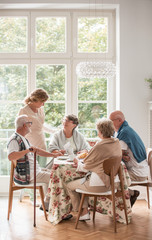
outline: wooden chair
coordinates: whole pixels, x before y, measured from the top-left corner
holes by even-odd
[[[146,186],[147,192],[147,200],[149,210],[150,208],[150,203],[149,190],[149,186],[150,186],[152,185],[152,181],[147,177],[147,179],[144,181],[133,181],[131,182],[131,186],[137,186],[135,185],[142,186]],[[150,152],[149,150],[148,159],[148,163],[150,170],[151,180],[152,178],[152,149]]]
[[[14,168],[16,167],[17,161],[11,161],[10,181],[9,190],[8,210],[8,214],[7,218],[9,221],[9,217],[12,210],[13,194],[14,191],[23,189],[27,188],[28,189],[34,189],[34,224],[33,224],[35,228],[36,224],[36,189],[40,190],[39,191],[41,200],[44,213],[45,217],[46,221],[47,220],[47,216],[44,203],[44,196],[43,187],[43,183],[36,183],[36,152],[34,155],[34,183],[33,183],[26,185],[21,185],[14,182]]]
[[[103,166],[104,172],[110,177],[111,191],[95,193],[91,192],[87,192],[79,189],[76,189],[76,192],[81,193],[82,195],[80,204],[79,209],[78,215],[76,221],[75,227],[76,229],[78,224],[84,200],[85,196],[94,197],[94,202],[93,219],[93,223],[95,219],[95,215],[97,198],[103,196],[112,199],[113,216],[114,224],[114,229],[115,233],[117,231],[116,226],[116,221],[115,202],[115,196],[116,190],[118,194],[118,196],[122,196],[124,207],[126,222],[128,226],[127,208],[126,205],[124,190],[124,182],[122,176],[121,158],[114,158],[112,159],[108,159],[104,161]],[[117,174],[118,174],[120,182],[121,191],[117,191],[114,184],[115,183],[114,179]]]

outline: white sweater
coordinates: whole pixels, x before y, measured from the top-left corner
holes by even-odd
[[[49,148],[48,148],[51,153],[54,150],[59,150],[64,149],[64,145],[67,143],[65,135],[63,129],[58,132],[54,134],[54,135],[51,139],[49,144]],[[73,130],[73,140],[75,144],[76,148],[76,152],[78,152],[85,149],[89,150],[90,149],[89,145],[86,141],[84,137],[81,133],[76,130]]]

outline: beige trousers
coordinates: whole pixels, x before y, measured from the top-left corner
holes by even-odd
[[[128,170],[128,172],[132,181],[143,181],[147,179],[147,177],[143,177],[135,175],[132,171]]]
[[[104,192],[109,190],[106,187],[102,186],[89,186],[90,180],[90,176],[82,185],[82,179],[80,179],[73,181],[70,182],[65,186],[71,199],[73,208],[73,211],[78,211],[79,208],[81,195],[75,191],[78,188],[82,190],[84,190],[90,192],[96,192],[94,193],[100,192]],[[84,203],[83,204],[83,208],[87,208],[88,206],[88,197],[85,197]]]
[[[129,175],[132,181],[142,181],[147,180],[147,177],[143,177],[135,175],[132,171],[128,170]],[[129,193],[132,197],[134,194],[134,190],[133,190],[129,188],[128,191],[129,189]]]
[[[44,196],[47,194],[49,181],[50,179],[51,170],[47,169],[41,169],[41,171],[37,174],[36,178],[36,182],[39,183],[44,183],[43,186]],[[31,183],[35,182],[34,181],[34,180],[35,179],[31,180]]]

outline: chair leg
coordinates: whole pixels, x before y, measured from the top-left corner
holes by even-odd
[[[116,219],[115,206],[115,194],[113,190],[112,197],[112,203],[113,213],[114,227],[114,231],[117,232],[116,225]]]
[[[20,192],[20,197],[19,195],[20,202],[22,202],[24,195],[24,189],[21,189]]]
[[[77,227],[79,219],[81,212],[84,201],[84,199],[86,195],[84,194],[83,193],[81,199],[78,213],[75,226],[75,229],[77,229]]]
[[[149,191],[149,186],[147,184],[147,195],[148,207],[150,210],[150,204]]]
[[[119,176],[120,180],[120,184],[122,196],[124,207],[126,222],[127,226],[128,224],[128,219],[127,208],[125,196],[124,191],[124,181],[122,175],[122,171],[121,166],[119,171],[120,175]]]
[[[12,190],[11,195],[10,208],[10,214],[12,212],[12,208],[13,200],[13,192]]]
[[[9,191],[8,207],[8,214],[7,218],[9,221],[9,218],[12,208],[13,195],[13,191],[11,188]]]
[[[93,216],[93,223],[95,220],[95,216],[96,208],[97,196],[94,196],[94,203]]]
[[[47,215],[44,203],[44,196],[43,187],[41,186],[40,185],[39,190],[41,200],[44,213],[46,221],[47,221]]]
[[[117,232],[116,225],[116,219],[115,204],[115,190],[114,181],[114,177],[112,173],[110,177],[111,182],[111,186],[112,196],[112,203],[113,215],[114,227],[114,231]]]

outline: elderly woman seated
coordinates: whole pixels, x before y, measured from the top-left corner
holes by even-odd
[[[104,160],[109,158],[116,157],[121,157],[122,153],[120,143],[119,145],[119,140],[112,137],[114,133],[114,128],[113,123],[111,120],[107,119],[101,119],[97,124],[98,135],[101,140],[91,149],[87,156],[84,160],[83,163],[78,160],[75,157],[74,161],[77,166],[77,171],[86,172],[91,171],[90,175],[88,174],[87,173],[88,177],[84,179],[79,179],[68,183],[67,186],[68,193],[71,199],[73,208],[73,211],[78,211],[79,206],[80,202],[80,194],[75,191],[77,187],[78,188],[82,190],[93,192],[101,192],[107,190],[105,191],[109,190],[105,187],[106,185],[107,187],[107,181],[110,181],[109,180],[108,176],[104,174],[103,168],[103,164]],[[80,217],[79,220],[88,220],[91,218],[90,217],[88,209],[88,198],[87,199],[86,197],[83,205],[83,209]],[[103,183],[104,182],[105,186],[102,186],[101,187],[101,182]]]
[[[79,124],[78,119],[75,115],[71,114],[72,115],[67,115],[63,120],[63,130],[62,128],[59,132],[55,133],[50,142],[49,147],[49,151],[53,153],[55,153],[60,152],[64,154],[66,152],[64,148],[65,144],[70,143],[71,148],[71,150],[72,148],[74,153],[78,153],[84,151],[88,151],[89,149],[89,145],[86,141],[84,137],[81,133],[76,130],[76,128],[78,125]]]

